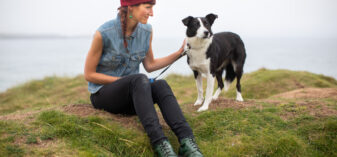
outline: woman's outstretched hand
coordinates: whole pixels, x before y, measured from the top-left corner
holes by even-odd
[[[187,44],[186,38],[185,38],[182,45],[180,49],[179,48],[180,55],[185,55],[183,54],[187,49],[186,50],[187,46],[186,44]]]

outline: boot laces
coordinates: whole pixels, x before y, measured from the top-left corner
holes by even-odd
[[[200,151],[200,150],[195,141],[193,138],[188,138],[189,143],[191,143],[192,148],[197,150]]]
[[[164,156],[169,156],[170,152],[170,147],[168,143],[167,142],[163,142],[160,146],[161,151],[166,155]]]

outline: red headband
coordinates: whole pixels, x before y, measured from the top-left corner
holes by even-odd
[[[138,4],[142,3],[149,2],[153,1],[155,4],[155,0],[120,0],[121,4],[122,7],[127,6],[135,5]]]

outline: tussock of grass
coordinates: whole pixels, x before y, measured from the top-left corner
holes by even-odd
[[[337,156],[337,116],[332,114],[337,110],[336,97],[310,99],[302,98],[300,103],[295,99],[275,99],[271,96],[296,89],[309,87],[330,88],[337,88],[337,81],[332,78],[305,72],[298,72],[283,70],[270,70],[262,69],[255,72],[244,75],[242,82],[243,97],[255,103],[241,108],[224,107],[200,113],[196,113],[189,104],[193,104],[197,96],[197,93],[193,76],[169,75],[166,79],[174,92],[188,121],[192,128],[199,146],[205,156],[273,156],[277,157],[290,156]],[[83,76],[72,78],[49,77],[42,80],[30,82],[8,90],[0,95],[0,156],[152,156],[152,150],[145,132],[131,125],[122,125],[122,121],[115,121],[107,116],[90,115],[84,117],[67,113],[62,110],[56,110],[57,106],[73,104],[89,104],[89,94]],[[328,114],[318,116],[307,112],[309,107],[302,103],[307,101],[311,106],[316,105],[317,109],[327,109],[335,111]],[[179,145],[173,132],[165,126],[164,131],[176,151]],[[9,120],[3,117],[24,113],[29,111],[29,119]],[[235,98],[235,89],[233,84],[228,92],[220,96],[231,99]],[[283,115],[295,115],[284,119]]]
[[[24,155],[24,151],[22,147],[20,145],[16,144],[15,143],[15,138],[21,136],[26,133],[25,127],[21,126],[17,123],[8,122],[4,121],[0,121],[0,156],[22,156]]]
[[[75,149],[79,150],[83,153],[92,156],[109,156],[110,153],[114,156],[134,156],[134,154],[142,154],[145,156],[149,156],[149,154],[152,154],[150,147],[147,140],[143,140],[147,137],[143,133],[135,132],[129,129],[121,127],[117,124],[106,122],[105,120],[95,117],[81,118],[74,116],[64,114],[60,112],[52,111],[42,112],[38,118],[37,125],[43,128],[42,129],[40,136],[42,140],[52,140],[56,138],[62,138],[69,142],[70,146]],[[100,149],[91,149],[96,147]]]
[[[325,120],[320,122],[312,122],[308,121],[303,124],[300,124],[300,126],[298,130],[298,133],[302,135],[312,148],[313,153],[319,156],[319,154],[323,151],[325,156],[337,156],[337,119],[335,118],[329,118]]]
[[[288,124],[273,114],[270,114],[267,109],[259,112],[250,110],[246,111],[236,111],[232,109],[225,109],[227,110],[213,112],[203,113],[192,121],[195,134],[197,134],[202,143],[221,143],[218,145],[211,147],[215,150],[206,150],[205,155],[210,156],[214,155],[217,156],[233,156],[249,154],[257,154],[257,156],[295,156],[303,156],[304,152],[303,144],[304,142],[300,140],[285,129]],[[218,154],[213,154],[219,149],[225,149]],[[293,146],[289,146],[289,142],[293,144]],[[203,146],[207,148],[207,145]],[[226,143],[222,142],[226,141]]]

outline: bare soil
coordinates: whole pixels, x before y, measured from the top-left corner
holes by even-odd
[[[293,91],[282,93],[271,97],[274,98],[284,98],[288,99],[299,98],[332,98],[337,99],[337,88],[301,88],[303,89],[298,89]]]

